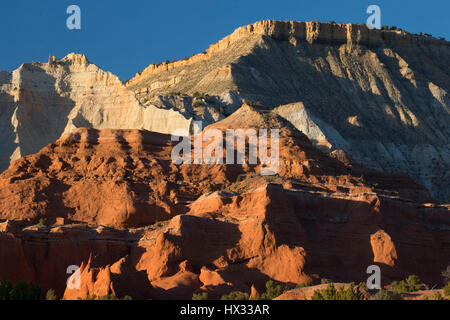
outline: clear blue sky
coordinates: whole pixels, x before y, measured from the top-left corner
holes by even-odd
[[[232,32],[236,28],[262,19],[293,20],[311,20],[362,23],[367,19],[366,9],[371,3],[381,6],[383,25],[395,25],[413,33],[425,32],[437,36],[442,36],[450,40],[450,0],[409,1],[343,0],[336,1],[314,0],[171,0],[162,1],[148,0],[130,0],[124,1],[102,0],[2,0],[0,7],[0,36],[2,45],[0,49],[0,70],[12,71],[25,62],[36,61],[46,62],[50,53],[60,58],[71,52],[85,53],[90,61],[126,80],[152,63],[179,58],[203,51],[209,46]],[[71,3],[81,7],[82,29],[69,31],[66,27],[66,9]]]

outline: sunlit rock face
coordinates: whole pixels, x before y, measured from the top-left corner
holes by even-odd
[[[268,110],[263,111],[245,105],[230,116],[205,128],[204,132],[213,129],[222,132],[229,128],[271,128],[279,130],[279,168],[277,176],[260,176],[261,164],[250,165],[246,164],[173,164],[171,157],[173,142],[170,135],[140,130],[94,129],[82,128],[63,136],[37,153],[20,158],[0,175],[0,281],[28,280],[38,284],[45,290],[54,288],[59,298],[74,299],[113,294],[119,297],[129,295],[136,299],[191,299],[194,292],[206,291],[214,299],[233,291],[251,292],[252,288],[261,293],[270,278],[291,286],[303,283],[318,283],[323,278],[341,282],[358,282],[367,280],[366,268],[374,263],[381,267],[383,285],[415,273],[427,284],[441,283],[441,271],[448,265],[450,229],[449,207],[433,203],[428,191],[405,175],[387,173],[366,168],[355,163],[341,150],[327,154],[312,145],[308,138],[275,112]],[[67,267],[72,265],[80,266],[81,288],[66,287]]]
[[[89,63],[85,56],[76,54],[71,54],[60,60],[50,56],[48,63],[26,63],[11,73],[4,72],[0,74],[0,124],[0,170],[6,169],[10,161],[38,151],[48,144],[54,142],[64,134],[72,132],[77,128],[84,127],[103,129],[143,129],[159,132],[169,133],[178,128],[190,130],[192,120],[169,108],[163,109],[151,105],[144,107],[140,105],[131,91],[127,89],[117,77],[110,73],[102,70],[93,64]]]
[[[438,201],[449,203],[450,199],[450,125],[449,75],[450,55],[449,43],[430,37],[413,35],[404,31],[392,31],[370,30],[364,26],[349,24],[331,24],[314,22],[272,21],[266,20],[242,27],[209,48],[206,52],[176,62],[151,65],[126,83],[141,101],[150,101],[161,95],[173,93],[190,94],[197,92],[213,97],[218,108],[223,107],[227,116],[236,109],[236,101],[244,99],[260,102],[264,107],[275,108],[281,105],[290,105],[279,109],[279,113],[291,121],[317,145],[324,150],[344,149],[352,158],[365,165],[387,171],[405,173],[427,187]],[[222,97],[231,93],[237,97],[227,105]]]
[[[83,55],[71,54],[60,60],[50,55],[48,63],[26,63],[13,72],[0,72],[0,170],[6,169],[10,161],[38,151],[47,144],[56,141],[61,135],[82,127],[102,129],[144,129],[169,134],[178,128],[192,133],[200,129],[193,121],[201,121],[203,126],[222,120],[237,110],[244,100],[259,101],[263,107],[274,109],[306,134],[316,146],[327,152],[342,149],[356,161],[373,168],[407,174],[426,187],[437,201],[446,203],[450,201],[449,172],[450,154],[449,75],[450,55],[448,42],[425,36],[418,36],[402,31],[370,30],[361,25],[265,20],[238,29],[200,54],[176,62],[151,65],[124,84],[116,77],[92,64]]]

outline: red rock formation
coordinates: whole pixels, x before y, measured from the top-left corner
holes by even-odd
[[[194,292],[207,291],[213,299],[231,291],[262,292],[266,281],[271,279],[290,284],[309,283],[323,277],[345,282],[366,280],[366,267],[374,263],[381,267],[383,284],[415,273],[424,281],[431,284],[440,283],[440,272],[447,265],[450,254],[449,211],[447,207],[424,203],[432,201],[427,191],[407,177],[379,172],[328,156],[313,147],[307,138],[275,115],[245,107],[240,112],[210,127],[222,130],[229,127],[263,127],[280,128],[280,169],[277,176],[259,176],[260,165],[174,165],[170,158],[171,147],[170,136],[135,130],[105,130],[81,129],[32,155],[16,161],[0,177],[0,218],[13,220],[0,228],[0,280],[32,280],[45,288],[54,288],[67,299],[110,294],[156,299],[191,298]],[[81,265],[81,289],[65,289],[66,269],[69,265]],[[42,217],[48,218],[48,222],[79,222],[85,225],[41,226],[22,228]],[[125,230],[98,227],[109,224]]]
[[[117,227],[147,225],[159,220],[165,220],[176,214],[186,211],[183,197],[196,197],[202,193],[195,186],[183,183],[183,178],[170,159],[170,141],[167,135],[135,130],[123,131],[79,129],[76,133],[63,137],[54,144],[50,145],[37,154],[16,160],[0,179],[0,204],[3,219],[24,220],[37,221],[41,216],[53,223],[57,217],[63,217],[69,220],[100,225],[112,225]]]

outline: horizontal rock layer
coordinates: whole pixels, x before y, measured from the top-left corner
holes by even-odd
[[[391,46],[418,45],[422,44],[440,46],[449,46],[445,40],[441,40],[431,37],[414,35],[404,31],[392,31],[373,29],[369,29],[366,25],[346,24],[339,24],[321,23],[317,21],[310,21],[306,22],[296,21],[287,21],[263,20],[252,24],[237,28],[232,34],[227,36],[218,42],[212,45],[203,53],[195,55],[189,58],[178,61],[151,65],[133,78],[128,81],[126,84],[132,86],[140,81],[140,78],[155,73],[189,65],[196,62],[209,60],[211,56],[229,48],[234,43],[242,39],[245,39],[254,35],[264,35],[280,41],[306,41],[309,43],[322,43],[332,45],[348,44],[365,45],[370,47],[385,46]]]

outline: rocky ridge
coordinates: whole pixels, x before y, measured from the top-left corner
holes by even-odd
[[[417,182],[426,186],[437,200],[447,204],[450,198],[449,175],[450,153],[449,132],[450,114],[448,92],[450,87],[449,66],[450,49],[448,42],[430,37],[410,34],[404,31],[371,30],[361,25],[308,22],[261,21],[241,28],[209,48],[208,52],[179,61],[150,66],[127,82],[127,87],[134,91],[141,101],[151,100],[160,95],[178,94],[179,99],[197,92],[210,97],[202,105],[221,107],[226,116],[235,111],[240,100],[257,102],[269,109],[277,108],[313,141],[318,146],[327,151],[342,149],[356,161],[370,167],[390,172],[401,172],[414,178]],[[228,105],[221,97],[234,96]]]
[[[12,73],[2,72],[0,76],[0,170],[6,169],[10,161],[37,152],[48,144],[81,127],[88,127],[100,129],[144,129],[157,132],[170,133],[177,128],[192,131],[193,115],[184,115],[170,107],[170,104],[165,106],[148,105],[144,107],[138,102],[133,93],[128,90],[116,76],[99,68],[88,61],[84,55],[70,54],[60,60],[51,55],[47,63],[25,63]],[[219,119],[217,114],[212,122]]]
[[[184,129],[192,133],[200,130],[193,121],[202,121],[202,127],[225,118],[237,110],[244,100],[258,102],[267,109],[275,108],[308,136],[315,145],[328,152],[341,149],[356,161],[374,169],[407,174],[426,187],[439,202],[447,203],[450,195],[449,107],[448,90],[450,81],[448,76],[449,54],[448,42],[431,37],[414,35],[400,30],[392,31],[372,30],[360,25],[265,20],[240,28],[209,48],[205,54],[195,55],[177,62],[152,65],[123,86],[117,78],[93,65],[83,55],[71,54],[59,61],[51,55],[48,63],[27,63],[12,73],[0,72],[0,107],[3,111],[0,117],[0,170],[5,169],[11,160],[36,152],[62,135],[83,126],[101,129],[144,129],[168,134],[177,129]]]
[[[59,296],[72,299],[111,294],[121,297],[128,295],[144,299],[190,299],[193,293],[207,291],[213,299],[232,291],[250,292],[252,287],[261,292],[267,279],[272,279],[291,285],[317,282],[321,277],[343,282],[364,280],[368,264],[378,264],[382,268],[383,281],[387,282],[417,273],[426,283],[439,283],[440,273],[447,264],[450,223],[447,207],[433,204],[428,191],[405,176],[389,174],[362,167],[352,162],[340,151],[330,156],[316,149],[307,137],[275,113],[244,106],[230,117],[208,127],[223,130],[233,124],[246,128],[280,128],[280,170],[277,176],[259,176],[259,165],[174,165],[170,159],[171,142],[169,135],[136,130],[108,130],[80,129],[63,137],[38,153],[15,161],[0,177],[0,219],[1,255],[0,280],[29,280],[48,288],[55,288]],[[81,268],[81,288],[77,290],[66,288],[66,267],[78,264]],[[47,267],[33,268],[45,259]],[[41,218],[47,219],[46,224],[34,225]]]

